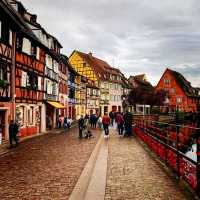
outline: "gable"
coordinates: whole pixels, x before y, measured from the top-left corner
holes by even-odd
[[[74,51],[70,57],[69,56],[69,61],[72,66],[80,75],[84,76],[89,79],[93,81],[97,81],[97,77],[93,69],[88,62],[85,61],[78,53],[79,52]]]

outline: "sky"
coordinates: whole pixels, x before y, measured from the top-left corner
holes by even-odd
[[[111,65],[120,69],[126,76],[135,75],[145,73],[149,81],[154,85],[156,85],[166,68],[175,70],[183,74],[192,85],[200,87],[200,0],[121,0],[21,0],[27,10],[32,13],[37,14],[39,23],[51,34],[55,36],[61,43],[63,47],[62,52],[69,57],[74,49],[87,53],[92,52],[94,56],[102,59],[106,61]]]

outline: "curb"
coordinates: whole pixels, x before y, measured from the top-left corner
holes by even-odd
[[[101,135],[99,140],[95,147],[95,148],[92,153],[80,176],[69,198],[69,200],[83,200],[87,191],[89,185],[94,169],[97,159],[100,149],[103,139],[103,135]]]

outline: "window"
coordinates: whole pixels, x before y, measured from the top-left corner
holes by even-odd
[[[41,48],[37,47],[36,52],[36,59],[39,60],[40,58],[40,49]]]
[[[35,59],[36,57],[36,53],[37,55],[36,50],[37,52],[37,47],[34,45],[32,45],[31,48],[31,54]]]
[[[39,75],[38,78],[38,90],[42,90],[42,79]]]
[[[21,81],[21,85],[22,87],[26,87],[27,75],[27,73],[23,71],[22,72]]]
[[[9,43],[12,47],[12,32],[13,31],[9,30]]]
[[[164,79],[164,84],[169,85],[170,84],[170,80],[165,78]]]
[[[29,124],[33,124],[33,107],[32,105],[29,109],[28,107],[28,122]]]
[[[177,97],[177,103],[181,103],[182,102],[182,98],[181,97]]]
[[[20,107],[16,107],[16,121],[21,125],[23,125],[24,121],[25,123],[24,110],[24,106],[18,106]]]
[[[29,55],[31,55],[31,43],[28,39],[24,38],[23,37],[22,50],[23,52]]]
[[[172,95],[173,94],[176,92],[175,88],[172,88],[171,91]]]

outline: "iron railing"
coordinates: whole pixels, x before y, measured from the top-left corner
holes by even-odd
[[[198,151],[200,143],[199,136],[200,132],[200,128],[196,128],[195,124],[187,125],[181,125],[173,123],[168,123],[156,121],[155,122],[156,116],[134,116],[134,132],[142,141],[148,145],[148,146],[160,159],[162,161],[177,175],[177,177],[182,179],[186,181],[194,191],[196,191],[199,196],[200,192],[200,187],[199,183],[200,176],[199,171],[200,173],[199,156],[200,156]]]

